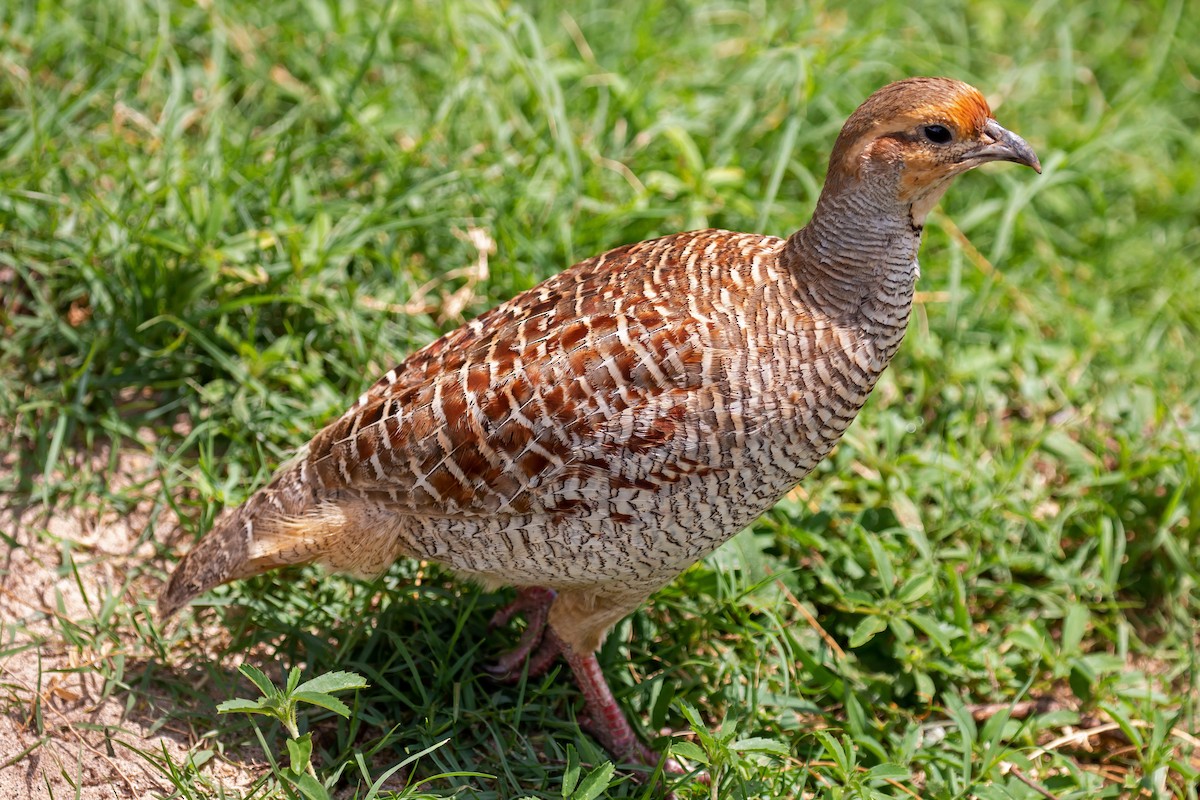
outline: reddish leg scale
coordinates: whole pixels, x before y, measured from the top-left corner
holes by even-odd
[[[527,673],[530,678],[543,675],[550,667],[561,652],[557,637],[546,635],[537,650],[530,655],[527,664]]]
[[[594,653],[578,653],[561,641],[551,628],[546,635],[547,640],[553,640],[570,667],[585,701],[585,711],[578,721],[613,757],[653,768],[659,764],[660,755],[641,742],[614,698]],[[673,758],[666,758],[663,767],[668,774],[686,774],[686,770]]]
[[[566,645],[547,624],[549,610],[557,594],[553,590],[542,587],[519,588],[516,600],[495,613],[489,623],[491,629],[506,625],[517,613],[524,612],[527,617],[527,627],[516,647],[500,656],[495,663],[484,668],[497,679],[509,683],[520,679],[524,664],[528,676],[533,677],[543,674],[560,654],[565,658],[585,699],[585,710],[578,721],[615,758],[653,768],[658,765],[661,756],[640,741],[614,697],[594,653],[580,654]],[[668,758],[664,763],[664,771],[670,774],[683,774],[687,771],[674,759]]]
[[[522,587],[514,601],[495,613],[489,623],[489,629],[494,629],[507,624],[517,612],[525,612],[527,627],[515,648],[500,655],[493,664],[488,665],[484,668],[497,679],[506,682],[514,682],[520,678],[523,666],[528,659],[528,675],[535,678],[546,671],[558,653],[558,647],[546,641],[545,632],[550,607],[556,596],[554,590],[542,587]]]

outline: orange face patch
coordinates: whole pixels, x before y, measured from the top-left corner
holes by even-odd
[[[911,125],[936,123],[946,124],[962,138],[975,138],[982,134],[984,127],[991,116],[991,111],[985,99],[974,87],[961,83],[952,88],[960,90],[956,92],[948,92],[948,96],[939,98],[910,110],[908,114],[900,115]]]
[[[857,174],[861,157],[873,144],[892,133],[908,132],[922,125],[939,124],[950,127],[957,138],[977,138],[991,116],[990,108],[981,93],[970,85],[948,78],[914,78],[890,84],[871,95],[848,119],[839,136],[831,158],[830,169],[848,177]]]

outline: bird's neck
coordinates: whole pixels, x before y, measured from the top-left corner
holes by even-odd
[[[902,329],[906,325],[918,272],[917,257],[922,232],[907,204],[897,202],[895,189],[884,182],[861,182],[854,186],[841,186],[834,192],[826,185],[810,223],[789,238],[781,258],[798,287],[818,308],[827,309],[849,322],[880,331]]]

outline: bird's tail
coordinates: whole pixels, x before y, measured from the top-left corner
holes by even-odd
[[[250,577],[284,565],[306,563],[320,557],[310,537],[302,534],[310,527],[299,523],[308,517],[317,500],[302,468],[304,453],[282,467],[270,483],[229,514],[194,547],[178,564],[158,597],[157,605],[160,618],[166,620],[194,597],[211,588],[229,581]]]

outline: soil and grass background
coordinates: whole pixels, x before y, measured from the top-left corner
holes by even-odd
[[[787,235],[809,218],[840,123],[876,87],[909,74],[951,75],[981,87],[1002,123],[1026,137],[1042,157],[1043,175],[1000,164],[959,179],[927,226],[920,291],[905,345],[835,454],[779,506],[617,626],[600,653],[607,678],[645,738],[707,767],[712,785],[684,778],[673,788],[680,798],[1194,798],[1200,765],[1200,16],[1189,2],[643,2],[113,0],[10,1],[0,5],[0,792],[5,798],[280,797],[644,798],[662,794],[601,751],[574,721],[582,700],[563,669],[509,686],[489,681],[482,666],[517,638],[519,625],[490,635],[486,621],[512,594],[480,591],[427,564],[401,563],[372,584],[302,568],[213,590],[166,630],[153,619],[153,598],[178,555],[382,372],[446,330],[582,258],[623,243],[706,225]],[[216,711],[218,704],[261,697],[246,664],[279,686],[342,687],[354,672],[369,685],[299,704],[295,720]]]

